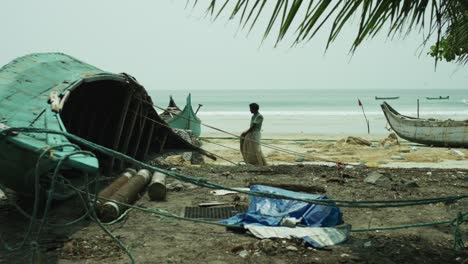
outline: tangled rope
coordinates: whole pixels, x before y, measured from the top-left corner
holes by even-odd
[[[111,223],[102,223],[96,215],[96,205],[98,188],[96,183],[94,192],[89,191],[89,186],[94,182],[100,182],[99,174],[94,181],[90,181],[87,174],[83,174],[85,190],[75,187],[68,179],[60,175],[60,170],[64,162],[71,157],[77,155],[95,156],[92,152],[80,150],[78,146],[73,144],[64,144],[45,148],[39,156],[34,172],[35,186],[34,184],[35,197],[32,215],[28,214],[15,203],[15,207],[24,215],[30,219],[29,225],[22,241],[16,246],[9,246],[0,234],[0,240],[7,251],[15,251],[24,247],[28,240],[33,260],[39,249],[38,239],[45,225],[54,227],[67,226],[77,223],[89,217],[98,224],[105,233],[110,236],[129,257],[132,263],[135,263],[135,259],[125,244],[112,234],[106,226],[113,224],[124,219],[130,210],[134,209],[160,216],[181,220],[228,227],[232,226],[199,219],[188,219],[157,208],[146,208],[113,201],[118,204],[128,207],[128,211]],[[0,131],[2,136],[10,136],[12,132],[35,133],[45,133],[62,135],[91,149],[106,154],[147,169],[160,172],[179,180],[207,188],[231,190],[251,195],[280,199],[296,200],[319,205],[358,208],[383,208],[422,205],[443,202],[450,202],[468,198],[468,195],[462,195],[443,197],[419,199],[358,201],[338,200],[303,199],[269,193],[239,190],[208,181],[207,179],[194,177],[162,169],[134,159],[124,154],[96,144],[69,133],[45,129],[26,127],[8,128]],[[86,212],[76,219],[61,225],[49,223],[47,218],[58,179],[74,190],[82,202]],[[351,232],[363,232],[379,230],[390,230],[446,224],[453,226],[454,242],[453,248],[457,249],[465,247],[460,229],[461,224],[468,222],[468,212],[460,212],[455,219],[442,221],[386,227],[362,229],[355,229]],[[39,176],[40,161],[45,158],[50,158],[57,162],[56,166],[50,179],[50,184],[47,193],[46,205],[44,210],[42,219],[38,220],[39,200]],[[59,158],[51,154],[56,148],[73,147],[73,151]],[[32,231],[37,225],[36,232]],[[100,197],[99,199],[110,200]]]

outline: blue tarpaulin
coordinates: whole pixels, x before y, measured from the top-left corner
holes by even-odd
[[[333,227],[342,223],[342,214],[339,208],[332,206],[322,206],[295,200],[277,199],[259,196],[255,196],[251,195],[249,208],[246,213],[236,215],[220,222],[224,224],[243,226],[249,224],[256,224],[268,226],[279,226],[282,218],[294,218],[302,220],[297,225],[312,227]],[[329,199],[325,196],[295,192],[273,187],[261,185],[254,185],[249,188],[252,191],[276,194],[283,195],[295,198],[306,199]]]
[[[250,230],[254,226],[265,226],[276,227],[281,225],[285,219],[297,219],[297,226],[308,227],[333,227],[343,223],[342,214],[339,208],[334,206],[324,206],[295,200],[279,199],[251,195],[249,208],[246,213],[236,215],[228,219],[220,221],[225,224],[242,226]],[[273,187],[261,185],[255,185],[250,187],[251,191],[277,194],[302,199],[318,199],[322,200],[329,199],[325,196],[295,192]],[[320,233],[328,234],[325,236],[339,236],[339,239],[333,239],[336,243],[340,243],[348,237],[349,231],[345,232],[338,230],[333,230],[325,229]],[[304,235],[303,240],[314,246],[319,247],[332,244],[335,242],[323,243],[319,243],[316,238],[315,241],[309,237]],[[263,236],[261,234],[257,234],[258,238]],[[276,232],[272,230],[266,232]],[[300,230],[290,230],[296,232]]]

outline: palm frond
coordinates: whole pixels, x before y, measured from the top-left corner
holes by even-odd
[[[426,31],[428,36],[436,34],[438,43],[441,36],[449,34],[443,30],[449,28],[451,32],[457,35],[456,42],[464,41],[461,36],[468,38],[466,23],[456,22],[461,20],[462,14],[468,12],[468,0],[462,0],[346,0],[342,1],[322,0],[315,1],[293,0],[269,0],[212,0],[208,9],[209,13],[216,14],[216,18],[226,10],[231,10],[229,19],[238,19],[243,28],[250,23],[250,30],[258,24],[259,16],[269,16],[265,25],[259,25],[265,28],[263,38],[264,39],[271,35],[274,28],[279,28],[276,38],[277,43],[283,40],[288,33],[295,27],[293,42],[295,44],[312,39],[323,27],[327,22],[331,23],[331,28],[328,36],[327,47],[336,40],[345,25],[350,23],[350,18],[357,17],[357,26],[356,35],[351,45],[353,51],[366,40],[383,31],[389,36],[397,34],[406,34],[416,29]],[[223,5],[215,5],[216,1],[222,1]],[[222,6],[217,11],[216,6]]]

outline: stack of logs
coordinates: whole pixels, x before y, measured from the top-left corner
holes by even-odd
[[[158,172],[151,173],[149,170],[144,169],[137,171],[133,169],[127,168],[108,186],[99,192],[96,207],[97,214],[101,221],[106,222],[110,222],[116,219],[124,212],[128,209],[127,205],[132,204],[140,197],[140,195],[148,185],[148,195],[151,201],[161,201],[165,200],[166,196],[165,174]]]

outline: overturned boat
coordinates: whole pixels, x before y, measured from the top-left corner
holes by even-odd
[[[199,105],[197,111],[193,111],[191,100],[191,93],[187,97],[185,106],[182,111],[175,103],[171,95],[170,101],[168,106],[164,112],[159,116],[163,119],[169,124],[169,126],[173,128],[185,130],[190,132],[198,138],[201,134],[201,121],[196,115],[199,109],[203,105]]]
[[[24,127],[43,128],[70,133],[92,142],[125,154],[137,160],[144,161],[150,157],[167,151],[180,150],[193,150],[203,152],[174,133],[160,117],[154,109],[152,100],[144,88],[131,76],[125,73],[117,74],[104,71],[64,54],[58,53],[33,54],[18,58],[0,69],[0,156],[0,184],[14,190],[20,194],[31,195],[35,181],[35,175],[39,175],[41,189],[46,190],[50,179],[49,175],[55,168],[59,159],[66,157],[76,150],[68,139],[62,135],[42,133],[1,133],[5,128]],[[109,175],[124,168],[126,164],[112,157],[96,153],[96,157],[85,155],[74,155],[65,159],[59,173],[70,182],[81,182],[83,173],[90,175],[101,173]],[[67,198],[67,189],[61,193],[55,193],[56,198]],[[54,149],[43,158],[39,158],[45,151]]]
[[[400,137],[409,141],[431,146],[444,147],[468,147],[468,121],[441,120],[429,119],[423,119],[406,116],[400,114],[387,103],[383,102],[381,106],[387,120],[391,127],[396,133]]]

